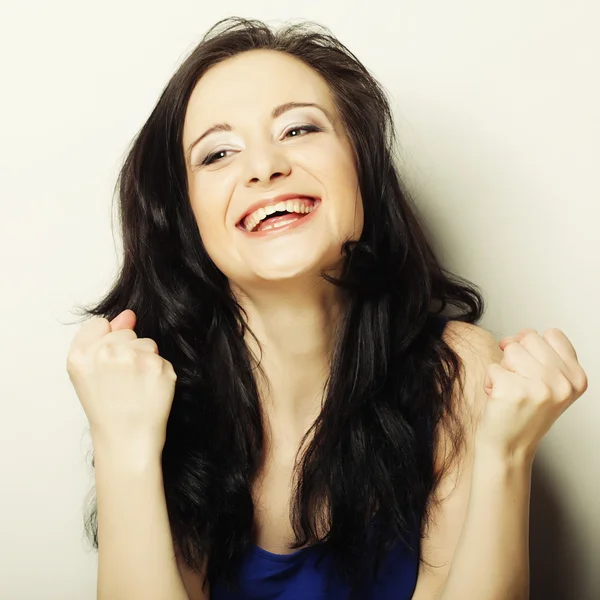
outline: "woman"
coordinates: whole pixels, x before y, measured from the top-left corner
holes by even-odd
[[[125,250],[122,272],[108,296],[85,313],[94,317],[79,330],[68,356],[68,371],[90,423],[95,454],[96,500],[87,525],[99,550],[98,599],[156,599],[347,598],[438,600],[526,598],[528,594],[528,517],[531,468],[537,444],[563,410],[587,389],[586,376],[566,335],[554,328],[541,335],[529,329],[500,342],[476,324],[483,314],[483,300],[474,286],[440,268],[401,184],[393,162],[394,134],[390,109],[381,87],[353,55],[329,33],[299,24],[274,32],[261,22],[230,18],[210,31],[173,76],[131,149],[120,176],[120,207]],[[439,315],[450,304],[457,308],[451,319]]]

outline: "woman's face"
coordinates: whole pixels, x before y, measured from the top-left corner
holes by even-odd
[[[363,225],[363,210],[351,146],[334,107],[332,96],[325,81],[305,63],[284,53],[270,50],[253,50],[232,57],[208,70],[198,82],[190,98],[185,117],[183,139],[191,203],[205,248],[216,265],[233,284],[243,287],[319,273],[322,268],[330,269],[339,266],[342,243],[348,239],[359,239]],[[288,107],[285,103],[313,103],[321,107],[311,106]],[[279,195],[306,198],[276,201]]]

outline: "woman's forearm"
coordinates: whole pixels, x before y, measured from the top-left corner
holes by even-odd
[[[95,472],[98,513],[98,573],[97,600],[189,600],[177,566],[166,506],[160,457],[154,459],[130,460],[126,452],[118,452],[114,449],[95,445]]]
[[[469,501],[465,520],[445,585],[437,600],[463,600],[467,598],[481,600],[526,600],[529,596],[529,516],[532,460],[524,457],[513,458],[501,457],[485,449],[478,448],[475,453]]]

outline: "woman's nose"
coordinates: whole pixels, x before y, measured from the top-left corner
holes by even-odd
[[[278,177],[283,177],[289,174],[291,170],[291,166],[284,153],[273,144],[266,144],[259,148],[255,148],[247,150],[248,154],[245,169],[245,179],[247,184],[259,182],[268,182]]]

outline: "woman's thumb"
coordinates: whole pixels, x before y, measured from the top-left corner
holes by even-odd
[[[113,320],[109,322],[111,331],[115,331],[123,329],[134,329],[136,321],[136,315],[131,309],[126,309],[116,316]]]

